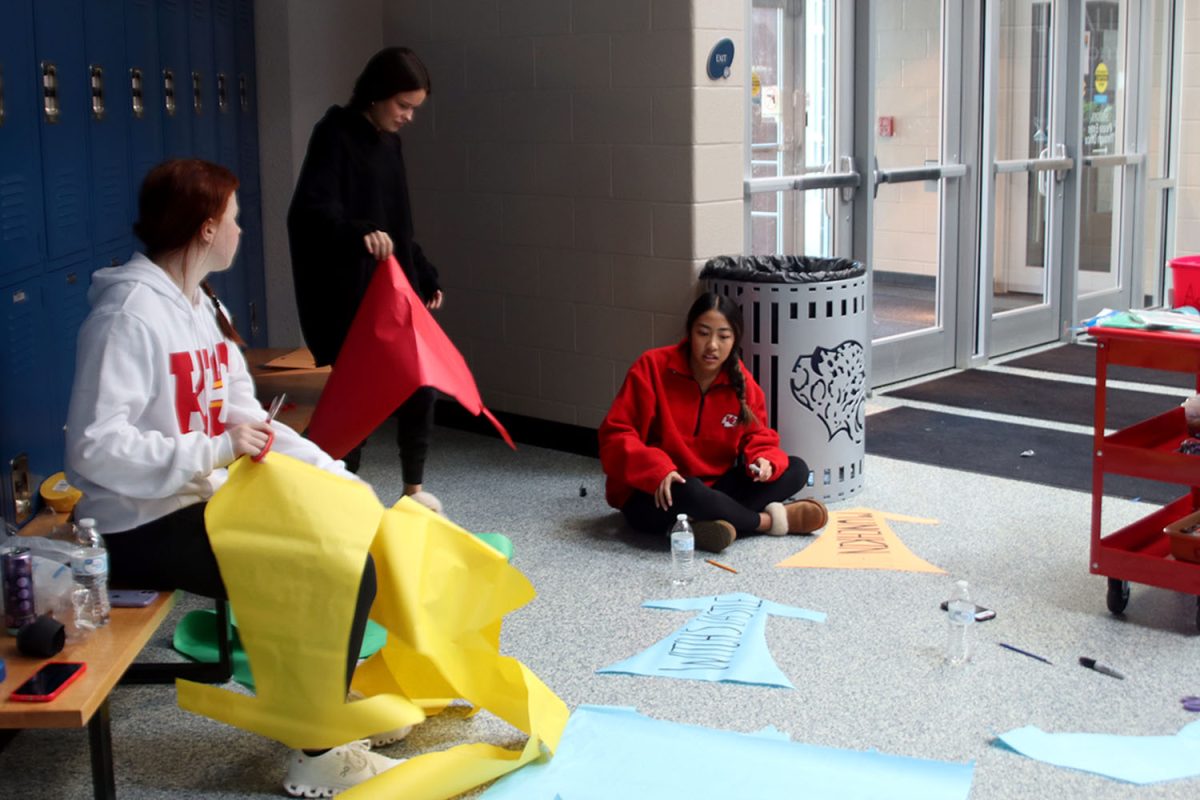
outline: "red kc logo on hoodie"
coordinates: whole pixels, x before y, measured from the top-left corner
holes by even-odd
[[[196,431],[207,433],[211,438],[220,435],[225,429],[221,416],[225,385],[225,377],[228,373],[229,357],[227,343],[219,342],[213,351],[178,352],[170,354],[170,370],[175,379],[175,407],[179,429],[183,433]],[[206,386],[212,389],[206,409],[202,396],[207,395]]]

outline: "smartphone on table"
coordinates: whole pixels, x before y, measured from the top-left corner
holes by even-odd
[[[975,621],[981,622],[993,619],[996,615],[995,611],[979,605],[975,605]],[[948,601],[942,601],[940,608],[944,611],[948,611]]]
[[[57,697],[84,673],[87,664],[80,662],[47,662],[27,680],[14,690],[8,699],[20,702],[49,702]]]
[[[145,607],[152,603],[158,596],[158,592],[153,590],[111,589],[108,593],[111,607]]]

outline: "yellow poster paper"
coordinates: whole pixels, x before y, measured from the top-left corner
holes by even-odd
[[[888,524],[888,520],[925,524],[939,524],[935,519],[913,517],[863,508],[853,508],[830,512],[829,521],[823,533],[802,551],[778,563],[778,567],[894,570],[902,571],[944,573],[941,569],[917,557],[903,543]]]
[[[499,627],[504,616],[534,598],[532,586],[503,556],[454,524],[406,499],[385,511],[367,487],[273,452],[259,465],[242,458],[231,467],[229,480],[208,504],[206,521],[255,680],[258,695],[248,696],[213,686],[177,681],[180,707],[301,748],[330,747],[424,719],[453,699],[462,698],[497,715],[531,737],[519,752],[484,744],[469,744],[414,757],[343,794],[347,798],[447,798],[499,776],[555,748],[569,714],[564,703],[521,663],[498,653]],[[355,601],[368,549],[375,561],[378,589],[371,617],[390,633],[384,648],[356,670],[353,685],[367,698],[346,703],[345,659]]]

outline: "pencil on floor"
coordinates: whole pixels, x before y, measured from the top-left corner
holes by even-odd
[[[711,559],[705,559],[706,563],[710,564],[721,569],[737,574],[738,570],[724,564],[718,562]]]

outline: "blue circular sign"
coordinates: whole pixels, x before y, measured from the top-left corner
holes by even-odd
[[[728,38],[724,38],[716,43],[710,53],[707,64],[707,73],[709,78],[713,80],[726,79],[730,76],[734,57],[734,42]]]

